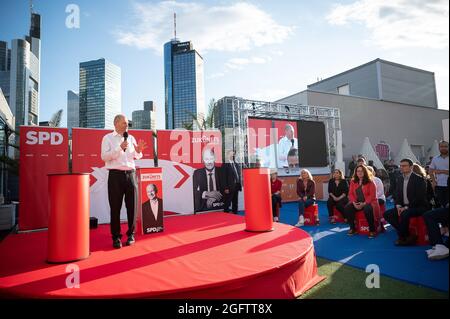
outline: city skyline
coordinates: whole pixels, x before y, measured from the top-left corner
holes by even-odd
[[[341,5],[334,1],[322,1],[314,4],[289,1],[275,4],[269,1],[247,2],[218,1],[174,2],[116,2],[97,1],[93,3],[84,0],[76,2],[80,10],[80,29],[70,29],[65,26],[67,3],[48,3],[34,0],[34,10],[42,16],[41,103],[39,118],[46,121],[61,107],[67,115],[66,100],[67,91],[78,87],[78,62],[104,58],[122,68],[122,110],[129,117],[146,100],[153,100],[158,105],[164,105],[163,44],[173,37],[173,12],[177,12],[178,38],[192,42],[205,60],[205,102],[231,95],[254,99],[273,101],[303,90],[319,78],[325,78],[378,58],[430,71],[435,73],[439,108],[448,109],[448,3],[441,1],[421,5],[392,0],[389,5],[382,1],[344,1]],[[0,23],[0,40],[10,42],[16,38],[22,38],[29,28],[29,14],[28,1],[2,1],[0,7],[15,12],[13,17],[6,16]],[[165,128],[164,107],[157,108],[156,125],[159,129]],[[401,11],[410,13],[401,16]]]
[[[29,22],[29,33],[22,38],[12,39],[9,48],[8,41],[0,41],[0,85],[11,110],[15,118],[15,125],[39,125],[40,76],[41,48],[40,15],[30,11]]]

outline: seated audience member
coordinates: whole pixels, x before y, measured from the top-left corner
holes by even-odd
[[[384,218],[397,230],[398,238],[394,244],[403,246],[414,245],[416,241],[416,236],[409,233],[409,222],[410,218],[420,216],[427,210],[426,191],[426,183],[424,179],[413,172],[413,162],[409,159],[403,159],[400,163],[400,169],[403,175],[398,179],[395,200],[395,208],[388,210],[384,213]]]
[[[342,171],[336,168],[333,173],[333,177],[329,180],[328,187],[329,198],[327,202],[328,213],[329,215],[329,220],[331,224],[335,224],[334,213],[333,208],[335,207],[345,217],[345,206],[348,202],[348,194],[349,188],[348,184],[343,175]]]
[[[449,219],[449,209],[447,204],[447,207],[435,209],[424,213],[423,217],[427,227],[430,245],[432,245],[432,249],[427,250],[427,255],[430,260],[438,260],[446,258],[449,256],[449,249],[444,244],[439,224],[444,225],[448,225]]]
[[[373,176],[373,180],[376,186],[376,195],[379,205],[384,205],[386,201],[386,199],[384,191],[384,186],[382,180],[378,177],[376,175],[375,171],[372,166],[367,166],[367,167],[369,171],[372,175]]]
[[[299,214],[299,218],[298,223],[294,226],[298,227],[304,225],[304,212],[305,208],[310,206],[315,203],[315,183],[311,174],[307,169],[302,169],[299,178],[297,182],[297,193],[299,197],[299,209],[298,207]]]
[[[374,238],[376,233],[374,216],[379,214],[379,205],[376,196],[376,186],[373,180],[372,174],[369,171],[365,165],[358,165],[355,171],[355,173],[350,183],[349,196],[349,201],[345,208],[345,215],[350,228],[348,235],[353,235],[357,232],[355,222],[355,216],[358,211],[363,211],[369,225],[369,238]]]
[[[426,184],[426,195],[428,207],[429,211],[430,210],[434,207],[435,207],[435,197],[431,177],[427,175],[425,170],[423,167],[416,163],[414,163],[413,166],[413,172],[420,176],[425,180]]]
[[[281,192],[282,184],[281,180],[278,179],[277,171],[276,170],[271,172],[271,188],[272,204],[272,208],[273,220],[276,222],[280,221],[279,220],[279,209],[276,207],[281,208],[282,206]]]

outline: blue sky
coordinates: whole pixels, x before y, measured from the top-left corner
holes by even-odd
[[[48,120],[59,108],[64,110],[64,126],[66,122],[66,90],[78,91],[79,62],[105,57],[122,68],[122,111],[130,117],[133,110],[142,109],[144,100],[154,100],[157,110],[157,128],[164,128],[164,93],[162,44],[173,37],[173,11],[177,12],[177,36],[182,41],[192,40],[205,62],[205,90],[206,102],[229,95],[272,101],[306,89],[307,84],[379,58],[435,72],[439,108],[449,109],[449,40],[448,36],[449,18],[449,4],[447,0],[414,0],[278,1],[192,1],[90,0],[54,1],[34,0],[34,10],[42,15],[41,37],[42,41],[40,120]],[[11,42],[15,38],[22,38],[29,30],[29,0],[0,0],[0,40]],[[80,10],[80,28],[66,28],[66,6],[76,4]]]

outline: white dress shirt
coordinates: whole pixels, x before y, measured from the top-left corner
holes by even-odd
[[[155,198],[154,200],[150,200],[151,208],[152,212],[154,216],[155,220],[157,220],[158,216],[159,204],[158,200]]]
[[[409,181],[410,178],[412,174],[412,172],[409,173],[405,175],[403,173],[403,178],[404,178],[402,187],[403,193],[403,197],[404,207],[408,207],[409,203],[409,200],[407,194],[407,188]],[[401,205],[396,205],[397,207],[401,207]]]
[[[120,145],[124,140],[123,136],[114,131],[104,136],[102,141],[101,150],[101,157],[104,162],[105,160],[105,165],[108,170],[112,169],[123,170],[131,170],[135,169],[135,164],[134,160],[142,158],[143,154],[136,151],[135,147],[137,144],[135,139],[132,135],[128,135],[127,142],[128,140],[128,146],[124,152],[120,146]]]
[[[278,144],[278,168],[287,167],[288,167],[287,156],[291,148],[297,148],[298,150],[298,139],[293,137],[294,141],[294,145],[292,145],[292,141],[285,136],[281,138]]]
[[[385,201],[386,201],[386,198],[384,192],[384,187],[383,183],[381,179],[377,177],[374,177],[374,181],[376,186],[376,195],[377,199],[381,199]]]

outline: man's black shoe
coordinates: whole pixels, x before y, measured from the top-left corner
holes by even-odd
[[[117,249],[121,248],[122,247],[122,243],[120,239],[120,238],[113,240],[113,247]]]
[[[133,235],[132,235],[130,236],[129,236],[127,240],[126,245],[129,246],[133,245],[135,243],[135,239]]]

